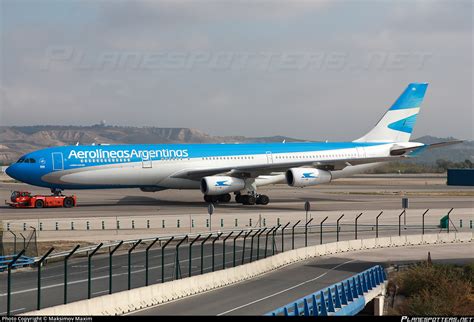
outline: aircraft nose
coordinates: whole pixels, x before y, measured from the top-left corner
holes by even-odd
[[[9,176],[14,179],[16,179],[15,174],[16,170],[15,172],[16,164],[14,164],[10,166],[5,170],[5,173]]]

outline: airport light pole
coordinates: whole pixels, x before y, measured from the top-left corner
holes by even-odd
[[[192,273],[192,247],[195,242],[201,237],[200,233],[198,236],[196,236],[194,240],[190,243],[189,248],[189,266],[188,277],[191,277]]]
[[[294,249],[294,234],[295,228],[301,221],[302,220],[298,220],[292,227],[292,249]]]
[[[88,299],[92,298],[91,297],[91,277],[92,273],[91,272],[91,268],[92,256],[102,247],[103,243],[100,243],[88,256]]]
[[[165,276],[165,249],[168,244],[173,240],[174,240],[174,236],[171,237],[171,238],[167,240],[165,244],[161,247],[161,282],[164,283],[165,281],[164,274]]]
[[[376,238],[380,237],[379,236],[378,231],[378,226],[379,218],[383,213],[383,211],[381,211],[376,217]]]
[[[430,209],[427,209],[422,215],[422,235],[424,235],[424,228],[425,220],[425,216],[428,212]]]
[[[11,287],[12,283],[11,276],[11,270],[13,266],[20,257],[25,253],[25,249],[24,249],[19,253],[8,263],[7,268],[7,312],[7,316],[10,316],[11,310]]]
[[[145,285],[148,286],[149,284],[149,251],[159,239],[160,238],[155,238],[151,243],[150,245],[146,247],[145,254]]]
[[[46,258],[47,258],[54,249],[54,247],[51,247],[43,257],[38,261],[37,266],[38,264],[37,277],[37,310],[40,310],[41,308],[41,267]]]
[[[241,236],[244,231],[245,230],[241,230],[233,239],[233,267],[237,266],[236,265],[236,240]]]
[[[113,250],[109,252],[109,294],[112,294],[112,286],[113,278],[112,274],[113,268],[112,262],[113,258],[113,255],[123,243],[123,240],[117,244]]]
[[[336,226],[336,239],[338,243],[339,239],[339,232],[340,228],[339,224],[340,220],[344,217],[344,214],[343,214],[337,219]]]
[[[128,252],[128,290],[132,289],[131,288],[131,254],[133,251],[142,241],[140,238],[130,249]]]
[[[65,256],[64,261],[64,304],[67,304],[67,270],[68,266],[67,264],[69,259],[77,250],[80,246],[81,245],[76,245],[76,246],[69,254]]]

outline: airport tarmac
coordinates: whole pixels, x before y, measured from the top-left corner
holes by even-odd
[[[303,188],[293,188],[282,184],[263,187],[258,192],[270,196],[270,204],[266,205],[245,206],[234,202],[216,205],[216,213],[282,213],[302,210],[305,201],[311,201],[312,211],[400,209],[402,196],[409,197],[409,208],[416,209],[474,208],[474,189],[470,187],[446,186],[446,177],[438,175],[396,175],[390,176],[364,175],[337,180],[332,183]],[[74,193],[78,199],[78,207],[70,209],[60,208],[36,209],[15,209],[2,205],[0,209],[0,220],[19,219],[72,218],[89,217],[144,216],[192,214],[207,214],[207,206],[200,191],[196,190],[170,190],[153,193],[142,192],[138,189],[115,189],[113,190],[87,190],[65,191],[65,194]],[[18,183],[2,182],[0,186],[0,199],[8,200],[12,190],[26,190],[36,194],[49,194],[49,190]]]

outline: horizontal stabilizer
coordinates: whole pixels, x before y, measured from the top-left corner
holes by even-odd
[[[460,140],[456,140],[454,141],[442,142],[431,144],[418,145],[409,147],[395,147],[390,150],[390,155],[392,156],[396,156],[403,155],[409,153],[411,157],[412,156],[416,155],[427,149],[431,149],[436,148],[452,145],[461,143],[464,141]]]

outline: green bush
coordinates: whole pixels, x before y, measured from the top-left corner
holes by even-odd
[[[470,315],[474,314],[474,291],[473,287],[474,277],[474,264],[462,266],[437,264],[431,265],[425,262],[414,266],[397,274],[392,282],[395,283],[398,289],[398,294],[404,296],[404,301],[394,308],[395,312],[401,315]]]

